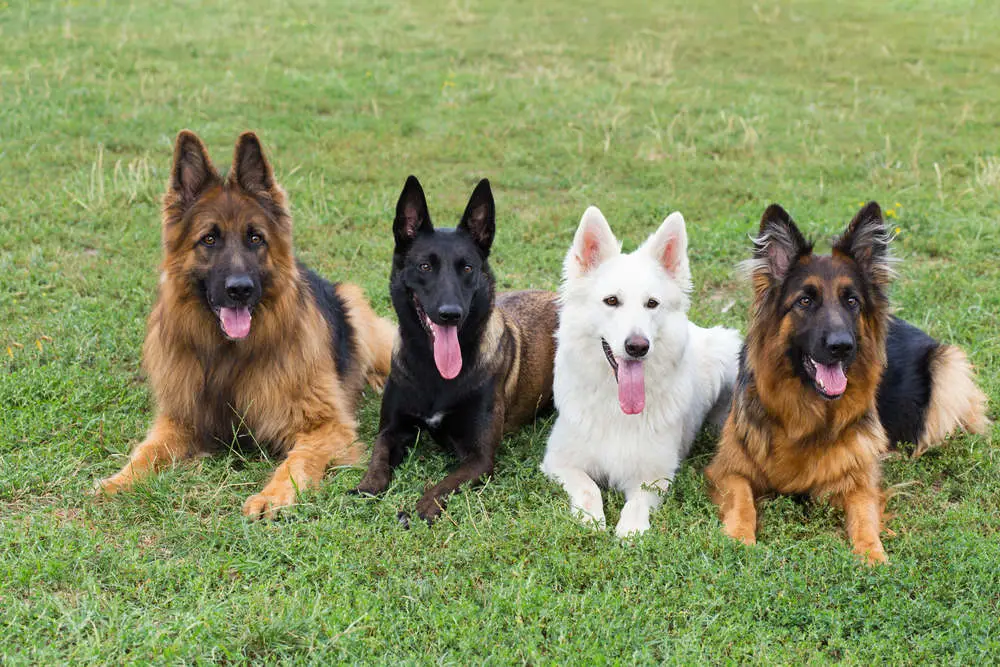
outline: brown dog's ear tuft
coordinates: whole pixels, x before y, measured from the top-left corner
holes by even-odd
[[[229,176],[230,184],[238,187],[248,194],[257,196],[262,195],[271,195],[275,189],[275,182],[272,169],[264,154],[260,141],[256,134],[252,132],[245,132],[239,138],[235,147],[233,163]]]
[[[393,231],[397,248],[401,249],[409,245],[419,232],[428,232],[433,231],[432,225],[423,189],[416,176],[410,175],[407,179],[397,202]]]
[[[834,251],[846,255],[855,261],[872,282],[880,287],[886,287],[896,275],[893,266],[894,259],[891,255],[889,247],[891,236],[886,228],[880,206],[872,200],[861,208],[849,225],[846,231],[834,244]]]
[[[179,202],[183,208],[187,208],[211,185],[219,182],[220,178],[211,162],[204,144],[194,132],[185,129],[180,132],[176,138],[171,176],[167,194],[168,198]]]
[[[760,293],[781,282],[798,259],[812,253],[812,244],[806,240],[788,213],[779,204],[771,204],[762,215],[759,235],[753,239],[753,258],[743,263],[743,267],[750,276],[756,292]]]
[[[488,257],[495,234],[495,204],[490,185],[488,179],[482,179],[477,186],[471,196],[461,220],[457,228],[463,230],[471,236],[484,258]]]

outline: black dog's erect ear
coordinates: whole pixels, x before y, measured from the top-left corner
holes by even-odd
[[[890,283],[895,274],[892,265],[893,259],[889,251],[890,236],[885,226],[880,206],[872,200],[858,212],[843,235],[834,242],[833,250],[853,259],[876,285],[883,287]]]
[[[806,240],[787,212],[780,205],[772,204],[766,210],[761,219],[759,235],[754,239],[753,259],[746,263],[755,289],[758,293],[783,280],[799,257],[812,253],[812,244]]]
[[[457,228],[466,232],[472,237],[484,257],[488,257],[495,234],[495,204],[490,185],[488,179],[483,179],[478,184],[471,196],[460,223]]]
[[[249,194],[256,195],[269,193],[276,187],[272,169],[264,154],[260,141],[256,134],[252,132],[245,132],[238,139],[234,152],[233,164],[228,177],[230,184],[240,188]]]
[[[204,144],[195,133],[185,129],[178,134],[175,144],[172,171],[167,196],[167,204],[180,203],[183,208],[189,207],[207,187],[218,182],[220,178],[211,162]]]
[[[406,181],[397,203],[393,231],[397,246],[405,246],[412,242],[418,233],[434,231],[432,225],[423,189],[415,176],[410,175]]]

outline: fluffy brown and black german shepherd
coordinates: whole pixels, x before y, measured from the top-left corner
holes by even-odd
[[[987,426],[985,395],[975,386],[967,358],[959,348],[938,343],[918,329],[890,315],[887,289],[893,274],[886,231],[879,206],[873,202],[862,208],[827,256],[817,255],[781,206],[773,205],[764,213],[749,270],[754,290],[754,303],[732,407],[716,455],[706,470],[726,534],[751,545],[756,539],[756,498],[773,492],[827,497],[845,510],[847,532],[856,552],[870,563],[887,561],[880,539],[883,502],[880,457],[896,442],[914,442],[917,456],[959,427],[981,433]]]
[[[501,437],[531,421],[537,412],[551,404],[557,315],[556,294],[542,291],[519,291],[495,296],[495,281],[488,262],[495,231],[495,206],[488,180],[482,180],[474,191],[459,225],[453,229],[436,229],[432,225],[423,190],[416,178],[410,175],[399,198],[394,225],[395,247],[390,283],[392,302],[399,318],[400,347],[396,350],[382,402],[379,432],[368,469],[355,493],[378,494],[387,489],[392,473],[423,429],[458,456],[461,464],[443,480],[427,489],[415,507],[420,517],[431,522],[439,516],[448,496],[463,484],[491,474]]]
[[[262,491],[246,500],[242,512],[252,518],[273,517],[276,511],[295,502],[297,491],[319,484],[329,463],[354,464],[364,451],[355,434],[355,405],[366,381],[380,387],[389,370],[395,328],[373,312],[360,289],[348,284],[330,284],[297,262],[292,251],[292,221],[282,191],[254,133],[244,133],[237,142],[232,168],[224,180],[213,166],[200,138],[185,130],[176,139],[173,165],[163,206],[162,239],[164,250],[158,298],[149,320],[143,355],[156,403],[156,417],[145,440],[136,446],[122,471],[97,483],[96,491],[112,495],[159,468],[234,441],[266,447],[272,454],[286,457]]]

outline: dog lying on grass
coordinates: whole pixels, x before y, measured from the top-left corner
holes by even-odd
[[[887,291],[892,275],[888,236],[879,206],[873,201],[860,210],[828,255],[817,255],[783,208],[773,204],[763,215],[749,270],[754,290],[754,303],[733,404],[715,456],[706,471],[727,535],[752,545],[756,540],[756,498],[771,492],[827,497],[845,510],[847,532],[855,552],[872,564],[888,560],[880,539],[883,506],[880,459],[892,443],[916,442],[918,456],[958,428],[982,433],[988,425],[985,396],[975,385],[967,359],[959,348],[938,343],[911,325],[891,316]]]
[[[554,394],[558,417],[549,438],[541,470],[566,488],[573,510],[583,518],[605,524],[600,486],[623,490],[627,498],[615,531],[621,537],[648,530],[650,512],[659,506],[661,499],[707,416],[719,426],[725,416],[736,375],[741,338],[735,330],[720,328],[704,329],[687,320],[691,286],[685,223],[680,213],[672,213],[638,250],[625,255],[601,212],[592,206],[585,212],[565,260],[555,366]]]
[[[136,446],[122,470],[96,484],[97,491],[108,496],[128,488],[153,471],[197,454],[237,444],[285,457],[264,489],[247,500],[242,510],[249,518],[273,517],[277,511],[294,503],[297,491],[318,485],[329,463],[347,465],[357,463],[363,451],[356,438],[355,407],[366,381],[380,387],[388,373],[395,333],[391,323],[376,316],[359,288],[348,284],[330,284],[296,261],[292,249],[292,221],[281,189],[254,133],[243,134],[237,143],[232,168],[224,180],[215,169],[200,138],[186,130],[177,137],[170,180],[164,200],[162,230],[164,252],[158,298],[149,319],[143,357],[156,402],[156,416],[145,440]]]
[[[418,516],[431,522],[440,515],[448,496],[461,485],[491,474],[502,435],[520,428],[551,403],[554,332],[557,319],[555,294],[542,291],[520,291],[494,296],[495,282],[488,260],[495,233],[495,206],[489,183],[483,179],[476,188],[456,229],[434,229],[420,183],[411,175],[399,197],[394,225],[395,248],[390,281],[391,298],[399,320],[399,342],[382,400],[379,431],[368,470],[355,492],[376,495],[387,489],[393,471],[416,440],[419,431],[425,431],[459,457],[459,467],[425,492],[416,505]]]

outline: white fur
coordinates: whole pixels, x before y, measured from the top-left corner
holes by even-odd
[[[564,264],[564,278],[560,294],[562,303],[555,361],[554,396],[558,413],[541,467],[544,473],[564,485],[576,515],[604,527],[604,513],[600,486],[622,490],[627,497],[615,533],[622,537],[649,529],[649,513],[656,508],[707,416],[720,426],[725,418],[737,372],[741,338],[737,331],[718,327],[706,330],[687,321],[691,283],[684,218],[673,212],[644,244],[632,253],[624,254],[600,210],[591,206],[584,214]],[[625,338],[636,333],[648,339],[651,347],[644,360],[645,408],[640,415],[625,415],[619,406],[617,382],[600,343],[604,338],[617,358],[623,358]],[[607,296],[616,296],[621,305],[612,308],[603,302]],[[661,305],[652,309],[645,306],[652,297]]]

